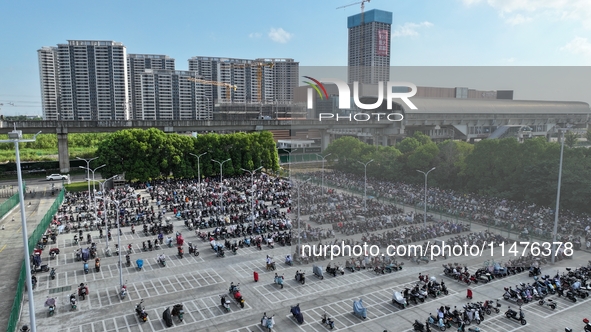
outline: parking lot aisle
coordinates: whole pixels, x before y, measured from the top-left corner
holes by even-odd
[[[577,298],[577,302],[575,303],[569,300],[564,297],[559,297],[556,295],[552,296],[547,296],[546,299],[552,299],[557,305],[555,311],[545,305],[539,305],[537,301],[533,301],[523,306],[522,307],[524,312],[530,313],[539,317],[548,318],[556,315],[560,313],[586,303],[590,301],[591,297],[586,297],[585,299]],[[526,320],[528,319],[526,313]]]
[[[228,332],[267,332],[267,329],[262,327],[259,322],[259,324],[252,325],[233,330],[227,331]],[[277,325],[272,329],[275,330],[277,329]]]
[[[525,332],[529,330],[528,327],[529,323],[526,325],[521,325],[520,322],[506,318],[503,311],[498,315],[490,319],[486,319],[478,326],[482,331],[491,332],[508,332],[517,331],[523,328]]]
[[[155,308],[145,308],[148,315],[148,321],[145,323],[139,322],[135,315],[130,314],[119,316],[97,321],[93,323],[84,324],[77,327],[72,327],[67,330],[70,332],[90,332],[137,331],[147,332],[150,331],[161,331],[167,328],[162,323],[162,314],[167,308],[171,308],[172,305]],[[234,302],[230,303],[231,308],[230,312],[226,312],[220,305],[218,296],[212,296],[183,302],[185,311],[184,319],[181,323],[175,316],[173,319],[175,326],[183,326],[183,329],[189,331],[197,331],[203,327],[196,324],[222,316],[226,317],[236,315],[252,309],[252,307],[246,303],[245,308],[241,308]]]
[[[320,327],[320,317],[325,311],[335,321],[335,328],[351,328],[372,320],[389,316],[401,311],[398,306],[392,305],[392,296],[395,290],[401,292],[406,288],[413,287],[416,283],[415,281],[398,285],[394,288],[390,288],[373,292],[344,300],[340,300],[329,304],[309,309],[303,310],[305,322],[300,326],[304,331],[308,331],[307,327],[311,325]],[[353,301],[359,300],[361,297],[367,310],[367,317],[365,320],[358,317],[353,314]],[[458,292],[448,287],[449,295],[443,297],[441,296],[435,299],[429,298],[424,302],[417,305],[410,305],[411,308],[432,304],[433,300],[438,301],[445,297],[449,297],[458,294]],[[292,317],[291,314],[286,317]],[[290,319],[295,323],[295,320]]]
[[[342,276],[325,278],[323,281],[315,277],[307,277],[304,286],[289,276],[286,277],[284,289],[279,289],[279,286],[274,284],[265,284],[254,287],[256,291],[266,298],[269,302],[274,303],[280,302],[285,300],[292,299],[315,293],[336,289],[340,287],[352,285],[361,282],[366,281],[372,276],[362,272],[357,273],[352,273]]]

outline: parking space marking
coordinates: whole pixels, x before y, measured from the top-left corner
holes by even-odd
[[[305,317],[312,317],[310,312],[314,313],[314,319],[306,321],[302,324],[297,326],[302,330],[307,331],[306,327],[312,327],[311,325],[317,326],[320,322],[316,317],[318,313],[326,311],[335,322],[335,329],[339,326],[346,328],[350,328],[378,318],[387,317],[405,309],[401,309],[396,305],[392,305],[392,295],[394,291],[403,292],[405,288],[411,288],[417,283],[413,281],[407,283],[398,285],[393,288],[389,288],[385,290],[380,290],[358,296],[302,311]],[[364,305],[367,310],[367,318],[364,320],[354,315],[352,309],[353,301],[359,300],[360,298],[364,301]],[[427,304],[431,304],[433,301],[426,300],[425,302],[414,305],[410,305],[406,308],[413,307],[418,307]],[[448,288],[449,293],[445,298],[459,293],[455,290]],[[430,300],[439,301],[443,296],[434,299],[429,297]],[[295,323],[295,320],[291,319],[292,315],[286,316]],[[377,309],[378,305],[383,310]],[[389,302],[390,306],[384,304]]]
[[[306,277],[306,282],[303,286],[292,278],[286,277],[284,289],[279,290],[278,286],[274,284],[264,284],[254,287],[257,292],[271,303],[275,303],[315,293],[327,291],[344,287],[358,283],[368,281],[374,278],[381,278],[382,280],[387,277],[401,276],[395,272],[384,275],[377,275],[373,272],[369,272],[367,271],[358,271],[354,273],[348,273],[334,277],[326,275],[323,281],[313,275]]]

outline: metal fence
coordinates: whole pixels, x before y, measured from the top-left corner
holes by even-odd
[[[0,205],[0,219],[2,218],[20,202],[19,193],[17,192],[14,194]],[[26,185],[23,181],[23,190],[26,190]]]
[[[32,234],[28,240],[29,251],[32,252],[36,245],[41,239],[43,235],[49,226],[53,218],[64,199],[64,188],[59,193],[56,199]],[[19,321],[21,308],[26,280],[26,269],[24,259],[23,262],[16,289],[16,293],[8,323],[7,332],[15,332]]]

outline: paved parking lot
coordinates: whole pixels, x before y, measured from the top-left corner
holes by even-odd
[[[263,246],[262,251],[254,247],[239,249],[237,255],[227,252],[224,258],[216,257],[208,242],[203,241],[185,227],[182,221],[173,219],[175,230],[183,233],[186,241],[198,245],[200,254],[197,258],[186,251],[182,259],[176,255],[176,246],[152,251],[142,251],[141,243],[155,236],[146,237],[141,233],[131,234],[129,228],[124,228],[121,242],[125,253],[128,243],[132,243],[131,266],[126,267],[124,256],[122,274],[128,289],[128,296],[122,301],[119,297],[118,256],[104,257],[105,239],[99,239],[97,231],[92,232],[101,258],[101,272],[95,272],[93,262],[89,261],[90,273],[84,274],[81,262],[75,260],[75,251],[78,247],[72,244],[73,233],[59,235],[57,246],[62,251],[54,261],[44,256],[44,261],[57,270],[56,280],[48,280],[48,273],[38,274],[39,282],[34,292],[38,331],[140,331],[144,332],[169,330],[180,331],[230,331],[235,332],[264,331],[259,322],[263,312],[275,315],[275,331],[328,331],[320,322],[321,316],[325,311],[335,322],[335,331],[410,331],[415,318],[422,321],[442,305],[460,306],[468,302],[465,296],[467,286],[442,275],[441,263],[456,262],[467,264],[471,272],[483,265],[484,257],[465,257],[417,265],[405,260],[404,270],[382,275],[364,270],[335,277],[325,274],[323,281],[313,275],[312,264],[289,266],[283,263],[283,258],[295,249],[278,245],[273,249]],[[487,316],[478,327],[484,332],[537,331],[563,331],[567,324],[576,331],[588,313],[589,298],[574,303],[558,298],[556,311],[531,303],[522,306],[528,323],[525,327],[503,316],[509,303],[501,299],[501,313]],[[416,284],[418,273],[433,275],[445,281],[451,294],[400,309],[392,303],[392,293]],[[474,291],[474,301],[501,298],[504,288],[523,282],[532,282],[525,272],[489,283],[468,286]],[[239,283],[246,305],[241,309],[232,298],[230,313],[220,306],[220,295],[227,294],[230,282]],[[173,317],[175,326],[167,329],[161,320],[162,312],[177,303],[182,303],[185,308],[184,322]],[[588,254],[577,252],[574,261],[559,262],[555,267],[542,266],[542,270],[548,275],[567,266],[574,267],[584,264],[591,258]],[[77,285],[83,282],[88,284],[90,293],[86,300],[79,301],[77,311],[70,311],[69,295],[77,290]],[[353,315],[352,303],[361,297],[368,311],[368,318],[363,320]],[[134,313],[134,307],[142,298],[149,316],[148,323],[139,322]],[[304,324],[297,325],[289,312],[291,306],[299,303],[305,318]],[[47,309],[43,304],[48,296],[57,298],[57,311],[53,317],[47,317]],[[274,256],[277,271],[265,271],[265,255]],[[303,286],[294,280],[295,270],[305,270],[306,282]],[[286,276],[283,290],[272,281],[275,273]],[[155,258],[161,253],[167,254],[167,267],[161,267]],[[28,322],[28,308],[25,300],[21,322]],[[139,272],[134,263],[139,257],[144,260],[144,269]],[[258,271],[260,278],[258,284],[253,281],[253,271]],[[313,263],[325,268],[330,260]],[[113,251],[117,236],[109,243]]]

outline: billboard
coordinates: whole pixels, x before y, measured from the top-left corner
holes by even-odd
[[[388,54],[388,42],[389,34],[388,30],[381,29],[377,31],[377,43],[376,48],[377,46],[376,54],[379,56],[387,56]]]

